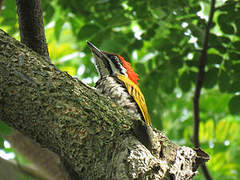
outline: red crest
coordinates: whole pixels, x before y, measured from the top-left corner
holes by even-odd
[[[130,63],[124,60],[124,58],[119,55],[117,55],[120,60],[121,60],[122,64],[127,71],[128,77],[131,81],[138,85],[138,81],[139,79],[138,74],[134,72],[132,68]]]

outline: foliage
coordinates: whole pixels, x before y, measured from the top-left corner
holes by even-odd
[[[126,0],[121,1],[115,0],[55,0],[51,1],[43,1],[44,20],[46,27],[46,33],[51,59],[60,69],[73,75],[92,85],[96,80],[97,73],[91,61],[92,56],[84,40],[89,40],[101,49],[121,54],[131,63],[140,76],[140,85],[145,95],[153,126],[165,132],[171,139],[176,141],[180,144],[192,145],[193,125],[193,119],[192,98],[198,66],[198,61],[202,46],[205,26],[210,4],[208,0],[197,1],[191,0],[179,1],[175,0],[169,1],[144,0],[140,1]],[[240,137],[239,133],[240,127],[240,94],[240,15],[240,2],[236,0],[217,0],[214,22],[210,35],[208,55],[204,85],[200,101],[201,118],[200,131],[200,140],[202,148],[211,155],[211,160],[207,164],[214,179],[227,179],[231,180],[240,178],[240,170],[239,166],[240,160],[239,152],[240,148]],[[16,16],[15,0],[7,0],[5,4],[0,19],[4,29],[10,34],[16,36],[18,35]],[[201,174],[194,179],[204,179]],[[0,128],[4,127],[0,123]]]

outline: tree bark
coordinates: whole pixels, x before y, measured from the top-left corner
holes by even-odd
[[[38,54],[43,56],[50,61],[49,58],[48,49],[45,36],[43,20],[43,15],[41,5],[41,0],[16,0],[18,15],[19,28],[21,40],[22,43],[26,45],[31,49],[38,53]],[[59,158],[53,153],[43,148],[39,147],[40,146],[29,139],[29,138],[25,137],[20,133],[15,131],[12,135],[7,137],[8,140],[17,152],[20,152],[23,156],[34,164],[38,167],[39,171],[43,172],[49,176],[49,179],[54,180],[54,179],[61,180],[59,179],[65,180],[64,172],[63,168],[59,163]]]
[[[199,149],[194,150],[187,147],[180,147],[172,143],[162,134],[158,131],[154,129],[153,136],[153,148],[151,152],[135,137],[136,127],[147,126],[140,121],[137,121],[108,98],[100,94],[95,90],[87,86],[77,79],[72,78],[69,74],[60,71],[52,64],[36,53],[17,41],[8,36],[5,32],[0,30],[0,119],[37,142],[43,147],[48,148],[59,155],[60,158],[67,168],[69,174],[71,179],[170,179],[174,177],[177,179],[190,179],[196,174],[196,170],[200,163],[208,160],[208,155]],[[142,136],[146,136],[143,132]]]
[[[48,49],[46,41],[44,28],[42,14],[41,0],[16,0],[18,16],[19,26],[21,41],[23,43],[36,52],[43,56],[49,61],[49,56]]]

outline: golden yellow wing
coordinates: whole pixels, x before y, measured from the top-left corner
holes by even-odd
[[[151,125],[150,118],[145,101],[145,99],[139,87],[134,83],[127,77],[121,74],[117,74],[117,78],[122,81],[125,85],[128,91],[128,92],[134,99],[140,109],[143,116],[148,126],[150,126]]]

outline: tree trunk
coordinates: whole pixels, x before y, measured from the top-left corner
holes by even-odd
[[[189,179],[195,175],[199,163],[208,160],[208,156],[199,149],[194,150],[187,147],[180,147],[172,143],[163,135],[158,131],[154,129],[153,136],[153,148],[150,152],[135,136],[136,127],[146,125],[132,117],[108,98],[100,94],[95,90],[87,86],[77,79],[72,78],[69,74],[60,71],[52,64],[36,53],[17,41],[8,36],[5,32],[0,30],[0,119],[37,142],[43,147],[45,147],[58,154],[63,163],[67,169],[70,179],[170,179],[174,177],[177,179]],[[142,136],[147,136],[143,132]]]
[[[33,50],[43,56],[49,61],[49,56],[48,49],[45,36],[43,21],[43,15],[41,5],[41,0],[23,0],[25,1],[20,0],[16,0],[18,16],[19,26],[21,41],[22,43],[26,45]]]

